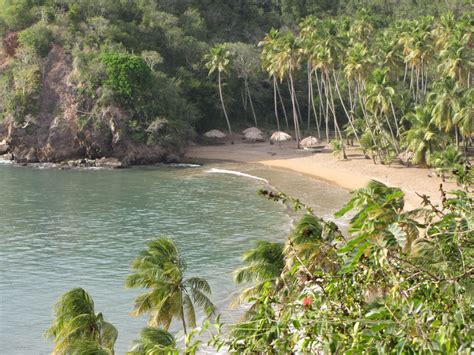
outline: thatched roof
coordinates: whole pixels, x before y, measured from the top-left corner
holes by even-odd
[[[226,134],[219,130],[214,129],[205,133],[204,136],[210,138],[225,138],[226,136]]]
[[[245,134],[245,139],[249,140],[250,141],[263,141],[264,139],[262,133],[255,130],[251,130],[246,133]]]
[[[290,140],[291,138],[292,137],[288,134],[284,132],[280,131],[277,131],[273,133],[270,139],[272,141],[276,141],[280,142]]]
[[[251,127],[246,129],[241,132],[245,135],[246,135],[251,132],[256,132],[261,134],[263,133],[259,128],[255,127]]]
[[[313,147],[318,146],[320,142],[319,141],[316,137],[310,136],[309,136],[300,141],[300,145],[304,147],[310,148]]]

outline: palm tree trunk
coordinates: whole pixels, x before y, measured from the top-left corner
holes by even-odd
[[[324,115],[325,117],[326,125],[326,137],[328,141],[328,134],[327,127],[328,129],[327,120],[327,112],[325,116],[324,114],[323,106],[322,101],[322,94],[321,83],[320,83],[317,71],[315,71],[315,75],[317,86],[319,98],[320,106],[319,104],[320,109],[320,113],[321,125],[322,123],[322,116]]]
[[[245,78],[245,87],[248,97],[250,104],[251,110],[254,118],[255,126],[256,127],[258,128],[258,124],[256,114],[254,108],[253,102],[250,91],[247,78]]]
[[[396,128],[397,136],[398,140],[400,137],[400,131],[398,122],[395,111],[392,99],[390,98],[389,100],[393,116]]]
[[[277,94],[277,87],[276,78],[273,74],[273,81],[274,99],[274,107],[275,115],[277,126],[277,130],[280,131],[279,117],[278,113]]]
[[[310,79],[310,91],[311,97],[310,95],[311,100],[311,104],[313,112],[315,117],[315,121],[316,125],[318,138],[321,139],[320,126],[316,108],[315,109],[314,96],[314,90],[312,82],[312,72],[310,72],[309,81]],[[309,131],[309,126],[308,129]]]
[[[293,109],[293,113],[295,129],[295,136],[297,143],[297,149],[301,148],[300,147],[300,138],[299,123],[296,105],[296,99],[294,89],[293,77],[291,71],[289,72],[290,86],[291,96]]]
[[[280,101],[283,111],[285,119],[286,127],[288,131],[289,129],[289,123],[287,115],[286,108],[284,104],[278,84],[279,83],[276,83],[276,87],[277,91]]]
[[[458,130],[457,126],[454,126],[455,130],[455,140],[456,146],[459,150],[459,137]]]
[[[311,64],[309,60],[307,63],[307,92],[308,96],[307,101],[307,129],[308,133],[310,131],[311,113],[311,76],[312,78],[311,69]]]
[[[291,89],[290,87],[290,83],[287,77],[287,82],[289,90],[293,92],[295,102],[297,110],[298,116],[298,122],[299,124],[303,124],[303,120],[300,108],[299,102],[297,97],[296,92],[294,85],[294,83],[291,83]]]
[[[183,329],[185,335],[187,335],[187,331],[185,318],[184,307],[182,295],[181,296],[181,317]]]
[[[245,111],[247,111],[247,106],[248,106],[246,93],[244,88],[244,90],[241,90],[241,97],[244,110]]]
[[[226,120],[228,127],[229,133],[231,140],[231,144],[234,144],[232,133],[232,131],[230,123],[225,106],[223,98],[221,80],[221,74],[219,70],[218,72],[218,85],[220,98],[222,107]]]
[[[393,142],[393,145],[397,154],[399,153],[397,141],[395,137],[394,130],[393,132],[392,126],[388,117],[386,114],[384,114],[386,121],[388,125]]]
[[[324,95],[326,99],[325,102],[325,120],[326,140],[328,144],[329,142],[329,122],[328,124],[329,118],[329,98],[327,92],[327,84],[323,76],[323,74],[321,74],[321,85],[323,88]]]
[[[349,114],[347,110],[344,102],[341,95],[338,83],[336,77],[334,69],[333,71],[333,75],[335,82],[335,87],[339,98],[349,122],[355,137],[358,143],[360,144],[359,138],[357,133],[353,124],[352,116]]]
[[[334,123],[335,129],[335,133],[336,138],[338,133],[339,137],[339,141],[340,140],[343,157],[344,161],[347,157],[344,144],[343,139],[340,128],[338,124],[335,109],[334,98],[333,98],[331,82],[328,72],[326,72],[326,77],[328,84],[328,89],[331,101],[331,109],[333,116]]]
[[[364,120],[366,124],[367,129],[372,139],[373,144],[376,145],[376,142],[375,135],[371,128],[368,120],[368,116],[364,105],[365,105],[361,92],[362,91],[361,87],[361,83],[357,82],[356,85],[357,90],[359,94],[359,101],[358,99],[362,112],[363,112]],[[379,150],[377,150],[377,154],[380,160],[382,160]],[[374,155],[373,159],[374,165],[376,162],[375,157]]]

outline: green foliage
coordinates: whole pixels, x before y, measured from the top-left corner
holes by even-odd
[[[342,142],[339,140],[335,139],[331,141],[332,151],[333,149],[333,155],[337,157],[339,157],[342,151]]]
[[[53,338],[55,345],[54,353],[91,354],[109,354],[113,353],[114,345],[118,335],[116,328],[111,324],[105,321],[101,313],[95,313],[93,300],[89,294],[81,288],[75,288],[63,294],[54,307],[55,317],[53,324],[46,333],[46,336]]]
[[[270,288],[272,284],[278,279],[284,268],[283,243],[274,243],[263,241],[259,241],[255,247],[247,251],[243,256],[243,262],[247,265],[236,270],[234,274],[235,283],[245,283],[252,282],[256,284],[242,291],[236,302],[238,304],[250,301],[264,290]]]
[[[141,103],[144,99],[145,91],[150,88],[151,75],[151,71],[142,58],[135,55],[123,53],[103,53],[100,58],[105,67],[108,77],[104,84],[112,89],[118,96],[121,101],[127,105],[132,105]]]
[[[17,124],[23,124],[27,117],[30,119],[38,113],[38,102],[40,89],[41,77],[40,67],[38,58],[36,54],[32,49],[24,48],[20,48],[17,52],[16,58],[11,67],[3,76],[3,83],[6,85],[5,90],[3,109],[3,117],[12,115]]]
[[[134,342],[135,344],[129,352],[126,353],[129,355],[139,355],[162,354],[171,354],[177,352],[176,341],[175,337],[167,331],[159,328],[150,327],[146,327],[142,329],[140,334],[140,338]]]
[[[9,30],[16,31],[24,28],[33,23],[37,18],[34,6],[37,1],[31,0],[18,0],[12,1],[4,0],[0,5],[0,18],[4,21],[6,25]]]
[[[53,34],[50,28],[45,24],[39,21],[38,23],[22,31],[19,35],[18,40],[21,45],[25,47],[34,49],[40,56],[46,56],[48,53],[53,40]]]
[[[132,264],[133,273],[127,277],[126,287],[146,289],[147,291],[136,298],[134,314],[139,315],[145,313],[149,314],[149,325],[153,327],[161,326],[168,331],[173,319],[177,318],[182,321],[184,333],[188,332],[187,327],[195,328],[196,324],[195,304],[203,309],[208,316],[214,313],[215,307],[208,297],[211,293],[210,287],[206,280],[196,277],[185,279],[184,274],[187,266],[179,253],[176,245],[171,239],[163,238],[148,243],[148,248],[142,251]]]
[[[430,160],[430,166],[434,167],[437,172],[444,178],[445,174],[448,174],[455,170],[460,168],[464,162],[464,158],[457,148],[452,146],[449,146],[444,150],[434,153]]]
[[[284,269],[279,278],[286,280],[284,286],[272,294],[263,290],[253,303],[251,316],[235,326],[232,333],[221,341],[230,345],[230,351],[246,353],[335,353],[386,352],[419,353],[435,351],[443,353],[470,353],[474,334],[470,325],[474,319],[470,308],[473,296],[474,248],[472,237],[474,222],[472,211],[474,199],[465,191],[456,191],[450,196],[443,191],[443,204],[439,208],[423,195],[423,208],[405,212],[403,194],[399,189],[390,188],[378,182],[371,182],[367,188],[354,191],[353,197],[337,215],[341,216],[349,212],[355,213],[350,222],[350,238],[343,238],[335,228],[327,235],[325,245],[318,237],[324,222],[310,214],[305,215],[295,228],[293,235],[298,236],[320,253],[317,258],[297,252],[297,260]],[[284,253],[285,260],[294,260],[295,250],[291,242],[295,237],[290,235],[289,244]],[[273,200],[288,202],[292,199],[283,194],[265,192],[265,196]]]
[[[468,84],[472,68],[470,27],[473,17],[465,0],[439,2],[400,0],[372,0],[337,2],[324,0],[246,1],[238,2],[227,0],[218,2],[181,0],[173,2],[90,1],[3,0],[0,4],[0,33],[9,35],[5,45],[13,54],[15,34],[8,31],[19,31],[21,45],[35,50],[45,57],[53,39],[72,55],[74,70],[72,77],[90,112],[109,105],[121,106],[137,124],[135,135],[143,142],[148,141],[146,130],[157,116],[187,124],[200,131],[221,125],[223,109],[231,131],[229,117],[243,125],[252,117],[256,124],[266,126],[293,115],[287,129],[294,128],[297,137],[304,126],[311,132],[316,122],[318,138],[324,133],[328,142],[333,138],[341,141],[341,153],[345,157],[342,126],[346,137],[372,155],[374,162],[391,163],[405,147],[413,152],[422,165],[435,152],[453,140],[459,145],[469,140],[473,130],[472,109],[472,90]],[[434,127],[438,129],[432,148],[406,142],[403,133],[413,128],[410,120],[400,119],[416,112],[416,107],[429,106]],[[11,98],[12,106],[17,107],[32,99],[10,92],[5,97]],[[214,83],[206,74],[203,65],[211,72],[218,71],[218,80]],[[215,97],[216,86],[220,87],[221,109]],[[254,46],[261,39],[261,51]]]

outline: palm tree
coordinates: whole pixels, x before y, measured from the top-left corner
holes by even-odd
[[[243,290],[237,299],[237,303],[242,303],[250,300],[254,297],[260,295],[264,288],[274,285],[283,272],[284,265],[283,244],[264,241],[258,241],[256,247],[245,252],[243,256],[243,261],[247,265],[236,270],[234,279],[237,283],[252,282],[255,284]]]
[[[433,104],[433,109],[432,113],[433,117],[433,121],[437,126],[437,127],[446,132],[451,132],[454,126],[455,131],[456,145],[459,146],[458,129],[454,122],[454,117],[460,108],[460,103],[461,91],[452,78],[446,77],[435,84],[435,90],[429,95],[429,99]]]
[[[206,60],[206,66],[209,70],[209,76],[215,71],[217,71],[218,77],[218,83],[219,95],[222,107],[227,124],[232,145],[234,143],[232,133],[230,122],[226,109],[223,97],[222,89],[222,85],[221,74],[226,72],[227,68],[230,61],[230,53],[223,44],[219,44],[211,48],[210,52],[204,56],[204,60]]]
[[[409,22],[405,32],[401,34],[399,42],[403,47],[404,60],[406,64],[406,69],[411,68],[410,81],[410,88],[412,91],[414,100],[420,102],[423,98],[427,88],[428,77],[428,73],[427,69],[429,61],[433,52],[431,27],[433,21],[433,17],[423,17],[423,18]]]
[[[464,32],[459,32],[452,36],[441,51],[439,55],[442,61],[438,69],[439,69],[441,73],[453,79],[461,86],[469,88],[470,82],[470,73],[474,68],[474,63],[472,59],[472,48],[470,48],[471,35]]]
[[[434,167],[441,176],[443,183],[445,180],[445,175],[453,172],[458,166],[462,165],[463,161],[463,157],[457,148],[452,146],[448,146],[447,148],[442,151],[434,153],[430,160],[430,166]]]
[[[114,354],[114,345],[118,335],[117,329],[111,324],[105,321],[101,313],[95,313],[93,300],[89,294],[81,288],[75,288],[63,294],[54,307],[55,317],[53,324],[46,332],[46,336],[54,339],[55,346],[53,352],[55,354],[75,353]],[[94,348],[95,352],[86,352]]]
[[[369,42],[372,33],[374,29],[372,25],[368,21],[368,16],[367,11],[363,10],[358,14],[359,18],[351,25],[350,32],[352,36],[351,40],[356,42],[365,44]]]
[[[288,239],[284,249],[286,257],[286,270],[291,270],[296,260],[306,271],[306,275],[311,277],[316,269],[330,270],[338,266],[334,264],[335,249],[333,243],[340,235],[338,228],[333,222],[325,222],[319,218],[311,214],[305,214],[296,224],[292,233]]]
[[[373,79],[367,91],[368,91],[366,105],[367,110],[374,114],[377,119],[384,117],[389,129],[396,152],[398,153],[398,145],[394,130],[390,122],[389,116],[393,113],[397,138],[399,133],[399,131],[397,119],[394,114],[392,98],[395,94],[395,90],[386,84],[386,69],[376,69],[373,74]]]
[[[275,73],[281,82],[288,74],[291,100],[292,102],[295,136],[297,143],[297,148],[300,148],[300,140],[301,136],[299,124],[299,118],[297,108],[295,85],[293,76],[299,65],[299,61],[300,59],[298,51],[298,46],[294,36],[291,32],[287,32],[284,36],[280,37],[276,45],[277,49],[274,54]]]
[[[162,238],[149,242],[146,249],[142,251],[132,264],[133,273],[127,277],[126,288],[143,288],[149,290],[135,298],[134,315],[146,313],[150,314],[148,325],[155,327],[162,325],[166,331],[175,317],[181,320],[184,333],[187,334],[187,326],[196,327],[195,304],[202,308],[208,317],[215,312],[215,306],[208,297],[212,292],[206,279],[195,277],[185,279],[184,274],[186,270],[186,265],[180,256],[176,245],[170,238]]]
[[[226,43],[225,46],[228,49],[232,59],[232,67],[239,78],[243,79],[244,83],[244,94],[247,100],[248,99],[254,120],[255,127],[258,127],[258,122],[254,106],[249,84],[252,75],[256,74],[259,72],[261,65],[257,49],[254,45],[247,44],[240,42],[236,42],[234,43]]]
[[[432,109],[428,106],[417,106],[415,112],[407,114],[405,118],[411,123],[411,128],[402,134],[403,139],[406,145],[407,149],[414,153],[413,162],[415,164],[419,164],[426,167],[431,155],[440,142],[442,136],[432,120]]]
[[[159,328],[151,327],[144,327],[140,333],[140,338],[134,341],[135,344],[131,350],[126,355],[130,355],[171,354],[177,351],[176,344],[176,339],[172,334],[165,330]]]
[[[285,118],[286,128],[289,129],[288,121],[283,101],[279,92],[276,74],[276,70],[274,60],[274,55],[276,51],[276,46],[278,42],[279,34],[279,30],[272,28],[265,36],[263,40],[257,46],[262,47],[261,58],[262,66],[265,71],[272,77],[273,86],[273,90],[274,110],[276,121],[277,126],[277,130],[280,131],[280,126],[278,110],[278,101],[277,96],[279,96]]]
[[[468,139],[472,139],[472,134],[474,131],[474,89],[465,90],[465,91],[461,98],[460,105],[460,109],[454,114],[453,121],[456,126],[461,134],[465,143],[465,151],[467,148]]]

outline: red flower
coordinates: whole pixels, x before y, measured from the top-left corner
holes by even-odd
[[[312,305],[313,301],[314,300],[310,297],[305,297],[303,300],[303,305],[306,307],[308,307]]]

